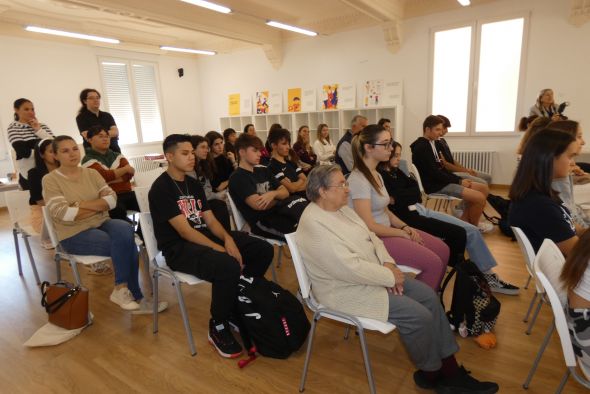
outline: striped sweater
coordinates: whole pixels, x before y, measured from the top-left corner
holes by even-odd
[[[127,166],[129,163],[123,155],[110,149],[104,154],[94,150],[91,148],[87,148],[86,153],[82,161],[82,167],[91,168],[97,171],[104,179],[111,188],[118,194],[124,193],[133,191],[132,190],[130,181],[133,176],[127,173],[117,179],[114,170],[120,168]]]
[[[34,159],[33,150],[40,139],[49,138],[53,138],[53,134],[49,127],[41,122],[39,131],[36,131],[28,124],[15,121],[8,126],[7,135],[9,141],[16,153],[16,164],[18,172],[23,178],[27,179],[28,171],[34,167]]]

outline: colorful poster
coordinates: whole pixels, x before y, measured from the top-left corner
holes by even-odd
[[[288,89],[288,112],[299,112],[301,111],[302,95],[302,89],[300,88],[292,88]]]
[[[279,90],[275,92],[270,92],[268,102],[268,113],[276,114],[284,112],[283,111],[283,105],[282,94]]]
[[[303,89],[302,93],[302,97],[301,107],[302,111],[309,112],[316,111],[317,109],[316,105],[317,101],[316,90],[314,89]]]
[[[380,105],[380,100],[383,101],[383,90],[384,80],[369,80],[365,81],[364,94],[364,98],[363,102],[365,107],[375,107]]]
[[[350,109],[355,108],[356,104],[356,89],[354,83],[340,83],[338,90],[338,108],[343,109]]]
[[[240,95],[241,94],[238,93],[234,94],[230,94],[228,97],[228,111],[230,116],[239,115],[240,115]]]
[[[259,91],[261,92],[256,92],[256,114],[267,114],[269,111],[269,92],[267,91]]]
[[[322,86],[321,98],[322,104],[322,110],[334,110],[338,109],[338,90],[339,84],[327,84]]]

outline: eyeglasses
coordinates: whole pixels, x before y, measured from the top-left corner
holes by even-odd
[[[350,182],[346,181],[339,184],[333,185],[329,185],[326,187],[334,187],[344,189],[349,187],[349,183]]]
[[[392,148],[393,144],[393,141],[386,141],[388,142],[380,143],[375,143],[370,145],[375,146],[382,146],[386,149],[388,149]]]

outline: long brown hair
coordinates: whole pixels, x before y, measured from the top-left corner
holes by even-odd
[[[580,237],[580,238],[569,254],[563,267],[560,277],[567,291],[572,291],[577,286],[588,267],[588,263],[590,259],[590,231],[585,231]]]
[[[322,134],[322,130],[324,127],[328,128],[328,125],[324,123],[322,123],[318,125],[317,130],[317,140],[319,140],[323,145],[327,145],[326,144],[321,135]],[[329,142],[327,143],[331,143],[329,131],[326,139]]]
[[[525,133],[522,138],[519,146],[516,153],[522,155],[525,149],[526,145],[531,138],[541,130],[547,127],[550,122],[551,122],[550,118],[544,117],[538,117],[528,124],[528,128],[526,129]]]
[[[298,130],[297,135],[296,144],[301,144],[305,150],[309,153],[313,153],[313,151],[311,147],[309,135],[309,128],[307,125],[302,125]],[[301,137],[301,132],[304,128],[308,128],[308,141],[306,142],[304,141],[302,135]]]
[[[578,130],[579,126],[579,122],[572,120],[559,120],[557,121],[551,121],[548,126],[548,128],[559,130],[566,132],[570,134],[575,138],[577,138]]]
[[[365,145],[369,144],[370,145],[377,143],[379,135],[386,129],[384,127],[376,124],[372,124],[365,127],[360,133],[353,137],[352,142],[352,152],[354,163],[354,168],[358,169],[365,177],[376,191],[382,196],[381,187],[373,175],[370,169],[366,165],[363,160],[366,153]]]

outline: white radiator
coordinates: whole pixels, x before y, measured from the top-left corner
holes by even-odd
[[[479,172],[487,173],[491,175],[493,167],[493,160],[496,152],[490,151],[453,151],[453,156],[455,160],[464,166],[475,170]]]
[[[152,160],[146,160],[144,156],[137,156],[128,158],[130,165],[134,168],[136,172],[147,172],[159,168],[159,162]]]

